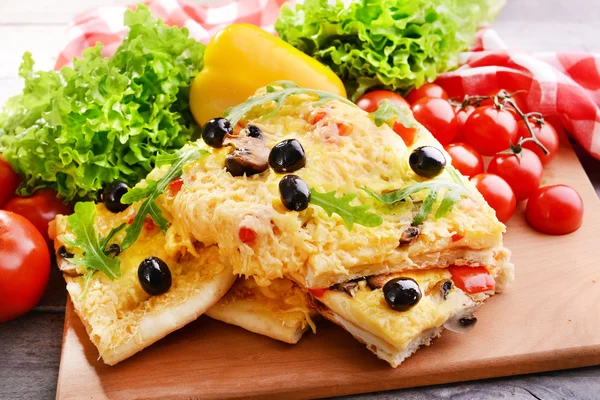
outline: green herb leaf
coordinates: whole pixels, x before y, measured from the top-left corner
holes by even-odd
[[[75,205],[75,212],[67,217],[68,224],[76,238],[67,242],[71,246],[77,247],[83,250],[83,256],[80,258],[74,258],[70,260],[73,264],[87,267],[86,282],[88,282],[92,274],[96,271],[104,272],[111,280],[121,276],[121,272],[120,263],[118,258],[109,258],[105,253],[102,244],[107,243],[107,240],[99,238],[95,230],[94,224],[96,213],[95,203],[91,202],[80,202]],[[114,230],[110,232],[114,235]],[[110,233],[107,238],[111,237]]]
[[[160,229],[165,233],[168,228],[168,222],[154,201],[164,192],[170,182],[182,175],[183,167],[188,163],[200,159],[208,154],[208,151],[201,149],[194,145],[189,145],[172,154],[163,154],[158,156],[156,162],[158,166],[170,164],[169,170],[157,181],[147,181],[148,186],[144,187],[136,187],[131,189],[122,197],[121,202],[125,204],[129,204],[144,199],[132,223],[126,230],[126,235],[121,245],[121,250],[124,251],[136,242],[141,232],[146,216],[149,215]]]
[[[430,191],[413,220],[412,225],[415,226],[419,225],[431,214],[439,192],[440,190],[445,189],[445,194],[435,214],[435,218],[440,218],[448,214],[462,197],[470,197],[471,193],[464,183],[462,178],[452,166],[448,165],[445,168],[451,179],[440,177],[427,181],[416,183],[405,188],[382,194],[377,194],[367,188],[363,188],[364,191],[380,202],[388,205],[392,205],[403,201],[412,195],[425,190]]]
[[[354,223],[368,227],[377,227],[383,223],[383,218],[379,215],[374,213],[366,212],[370,207],[369,205],[351,206],[350,202],[356,198],[357,194],[348,194],[341,197],[335,197],[335,190],[327,193],[321,193],[311,188],[311,197],[310,204],[316,205],[324,209],[327,215],[331,217],[334,213],[339,215],[343,220],[348,229],[352,230]]]
[[[407,114],[407,110],[404,108],[392,103],[389,99],[385,99],[378,104],[377,110],[370,114],[374,117],[373,118],[375,123],[378,127],[387,122],[393,120],[389,127],[393,127],[393,122],[400,121],[405,128],[413,128],[417,126],[414,120],[410,118]]]
[[[295,83],[288,81],[276,81],[267,86],[266,90],[266,94],[252,97],[240,104],[225,111],[224,115],[230,122],[233,127],[249,112],[256,107],[272,102],[276,102],[276,107],[269,113],[262,117],[268,118],[276,114],[282,106],[287,98],[292,95],[305,94],[314,94],[319,96],[321,99],[314,103],[316,105],[332,100],[338,100],[350,105],[357,107],[354,103],[343,97],[324,91],[305,88],[299,88]],[[279,86],[281,89],[277,90]]]

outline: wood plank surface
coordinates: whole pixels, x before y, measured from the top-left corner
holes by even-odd
[[[467,336],[446,332],[429,347],[422,349],[397,369],[391,368],[340,328],[327,322],[319,325],[317,335],[308,335],[297,345],[291,346],[203,317],[116,366],[109,367],[99,360],[97,350],[88,338],[84,327],[70,304],[67,309],[57,395],[57,399],[77,399],[80,393],[88,393],[93,399],[163,398],[182,399],[192,397],[208,399],[248,397],[257,398],[312,398],[427,385],[595,365],[600,363],[600,311],[600,270],[597,266],[600,255],[597,228],[600,223],[600,200],[565,136],[555,161],[545,170],[544,178],[548,184],[565,183],[575,188],[584,200],[586,217],[581,228],[571,235],[549,236],[535,232],[525,223],[523,203],[508,224],[505,244],[513,253],[511,260],[516,266],[516,281],[506,292],[492,298],[477,312],[478,324]],[[161,379],[157,380],[150,370],[161,374]]]
[[[509,46],[517,46],[527,51],[547,51],[556,50],[600,52],[600,3],[596,0],[508,0],[508,4],[493,26]],[[34,312],[19,320],[0,325],[0,399],[52,399],[55,395],[59,348],[62,335],[62,315]],[[127,0],[0,0],[0,29],[7,28],[0,37],[2,51],[9,63],[0,62],[0,103],[20,89],[21,85],[17,78],[18,61],[25,50],[32,50],[38,66],[51,64],[61,43],[45,40],[46,27],[54,34],[65,29],[72,16],[81,11],[101,5],[131,3]],[[581,369],[413,389],[347,397],[349,399],[390,399],[399,397],[410,400],[433,399],[495,399],[499,398],[522,399],[598,399],[600,391],[600,366]],[[579,149],[578,153],[600,196],[600,163]],[[64,308],[65,290],[52,289],[42,301],[43,311],[48,307]],[[64,281],[56,274],[50,282],[55,288],[64,287]],[[31,28],[40,34],[17,34]],[[39,360],[55,360],[52,364]],[[21,371],[16,365],[23,366]]]

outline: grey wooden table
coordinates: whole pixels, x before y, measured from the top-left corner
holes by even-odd
[[[0,399],[49,399],[55,397],[62,336],[66,295],[63,280],[54,270],[48,290],[38,307],[31,313],[17,320],[0,325]],[[528,51],[581,51],[600,52],[600,0],[511,0],[493,26],[510,46],[518,46]],[[64,39],[64,27],[76,12],[103,4],[130,3],[132,0],[18,0],[0,0],[0,103],[19,90],[20,84],[17,78],[17,69],[22,52],[27,49],[32,51],[41,68],[50,68],[53,64],[53,58]],[[514,377],[346,397],[348,399],[497,399],[600,399],[600,366],[580,369]],[[600,163],[576,149],[597,192],[600,197]]]

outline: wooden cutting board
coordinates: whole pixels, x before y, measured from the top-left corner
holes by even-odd
[[[203,317],[115,367],[104,365],[69,301],[67,308],[57,394],[58,399],[123,399],[146,398],[152,399],[229,398],[308,398],[376,391],[570,368],[600,364],[600,203],[594,190],[570,145],[564,139],[560,153],[545,173],[546,184],[565,183],[577,189],[585,202],[585,222],[575,234],[557,237],[535,233],[525,222],[522,205],[508,225],[505,243],[513,252],[512,259],[516,266],[516,280],[508,291],[489,300],[477,313],[478,325],[469,334],[461,335],[447,331],[429,347],[422,349],[395,370],[379,360],[341,328],[325,322],[318,325],[318,335],[307,334],[298,345],[288,345]]]

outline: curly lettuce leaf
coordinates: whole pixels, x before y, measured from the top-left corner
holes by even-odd
[[[352,1],[332,0],[306,0],[294,7],[285,4],[274,26],[280,37],[302,51],[328,65],[345,83],[349,94],[355,100],[371,87],[384,87],[392,90],[405,91],[429,81],[433,81],[439,73],[455,68],[458,64],[458,54],[470,46],[477,28],[490,21],[503,5],[504,0],[356,0]]]
[[[74,59],[72,67],[64,67],[59,71],[33,71],[34,64],[29,52],[24,55],[19,75],[25,80],[23,92],[9,100],[0,114],[0,151],[22,178],[22,184],[18,190],[19,195],[28,195],[38,189],[47,187],[57,190],[59,196],[69,201],[95,198],[98,191],[111,182],[122,181],[134,186],[153,168],[157,152],[181,148],[197,129],[189,108],[189,85],[202,67],[204,46],[188,36],[187,28],[168,27],[160,20],[153,19],[147,7],[139,4],[136,11],[128,10],[123,18],[130,31],[112,58],[103,57],[101,44],[85,50],[81,59]]]

